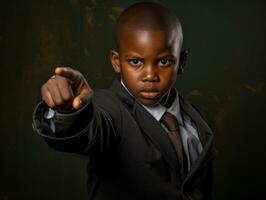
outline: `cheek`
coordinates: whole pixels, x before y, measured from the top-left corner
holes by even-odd
[[[124,64],[121,69],[121,73],[120,74],[123,81],[127,88],[133,93],[134,93],[135,89],[136,89],[139,77],[138,73],[130,66],[127,65],[129,64]]]
[[[141,72],[140,72],[133,67],[127,63],[125,63],[121,69],[122,70],[122,74],[120,74],[124,77],[123,78],[129,81],[137,83],[136,82],[137,80],[138,82],[140,78],[141,80]]]
[[[174,83],[176,79],[177,74],[177,70],[174,68],[175,69],[167,70],[162,74],[161,78],[164,83],[164,85],[168,85],[166,86],[170,85],[174,84]]]

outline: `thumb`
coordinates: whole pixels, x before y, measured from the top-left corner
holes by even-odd
[[[73,108],[76,110],[80,109],[80,108],[88,103],[92,97],[93,93],[93,92],[90,88],[89,90],[87,89],[83,89],[78,96],[75,97],[72,104]]]

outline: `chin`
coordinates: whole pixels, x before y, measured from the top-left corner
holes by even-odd
[[[139,102],[143,105],[149,107],[153,107],[159,104],[160,101],[159,100],[149,99],[145,99],[140,101]]]

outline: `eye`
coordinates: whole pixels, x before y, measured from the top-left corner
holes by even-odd
[[[129,63],[134,66],[138,66],[142,64],[141,60],[136,58],[132,59],[131,60],[130,58]]]
[[[161,66],[167,66],[175,62],[173,61],[175,60],[166,58],[162,58],[158,60],[158,65]]]

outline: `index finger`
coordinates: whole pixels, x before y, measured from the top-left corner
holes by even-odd
[[[80,80],[82,75],[81,74],[80,72],[69,67],[57,67],[55,70],[56,75],[59,75],[68,79],[74,82],[78,81]]]

